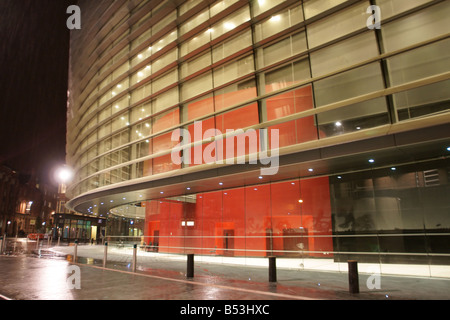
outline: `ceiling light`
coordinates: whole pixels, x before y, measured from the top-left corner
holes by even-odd
[[[373,163],[376,161],[373,159],[369,159],[368,161],[369,163]]]
[[[309,168],[308,170],[309,172],[313,172],[315,170],[313,168]]]
[[[234,29],[236,27],[234,23],[228,22],[224,24],[224,27],[229,30]]]
[[[277,16],[272,16],[270,19],[270,21],[277,22],[281,20],[281,16],[279,15],[275,15]]]

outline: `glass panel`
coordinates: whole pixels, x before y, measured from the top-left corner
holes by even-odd
[[[221,67],[214,70],[214,86],[218,87],[228,82],[246,75],[254,71],[254,64],[253,55],[251,55],[225,65]]]
[[[251,30],[247,28],[247,30],[234,37],[223,42],[219,45],[213,49],[213,62],[215,63],[234,54],[243,49],[250,47],[252,44],[252,37]]]
[[[308,59],[303,59],[289,64],[275,70],[266,72],[263,76],[264,77],[263,82],[265,84],[263,88],[266,93],[275,91],[295,84],[310,78],[310,68]]]
[[[374,32],[365,33],[340,42],[334,45],[329,46],[323,49],[310,53],[311,66],[313,77],[327,74],[353,65],[359,62],[375,57],[379,54],[376,37]]]
[[[273,16],[269,19],[259,24],[255,25],[255,33],[256,41],[260,41],[276,34],[282,31],[303,21],[302,6],[298,6],[279,13]]]
[[[212,39],[215,39],[224,34],[234,29],[240,25],[250,20],[249,6],[245,6],[228,16],[223,20],[217,24],[213,25],[211,33]]]
[[[237,83],[236,83],[214,92],[214,98],[215,110],[217,111],[237,104],[251,99],[257,96],[256,84],[254,79],[250,79]]]
[[[181,56],[184,56],[192,52],[202,46],[211,41],[211,35],[212,31],[213,30],[209,29],[208,30],[201,32],[189,40],[181,44],[180,52]]]
[[[281,3],[285,2],[287,0],[252,0],[252,5],[253,13],[255,17]]]
[[[367,18],[360,18],[362,16],[370,5],[369,1],[361,1],[360,3],[322,19],[307,26],[308,40],[310,48],[315,47],[350,33],[367,27],[366,24]]]
[[[392,85],[398,85],[420,79],[450,71],[450,40],[447,39],[430,45],[406,52],[400,55],[387,59],[389,70],[390,78]],[[425,115],[446,110],[450,107],[447,102],[450,101],[449,80],[445,81],[421,87],[396,94],[393,95],[395,105],[398,111],[399,120],[402,120]]]
[[[193,79],[186,81],[181,87],[181,94],[182,100],[186,100],[194,97],[202,93],[212,89],[213,84],[212,79],[212,72],[207,73]]]
[[[334,7],[348,0],[304,0],[304,2],[305,18],[308,19]]]
[[[152,103],[150,102],[142,105],[140,105],[132,109],[131,115],[131,119],[130,119],[132,123],[139,121],[148,117],[152,115]]]
[[[190,31],[201,24],[209,19],[209,9],[206,9],[189,20],[181,25],[179,29],[180,35],[182,35]]]
[[[223,0],[221,1],[216,1],[211,7],[210,11],[211,17],[212,17],[221,12],[233,4],[239,1],[237,0]]]
[[[380,7],[382,14],[383,19],[386,19],[408,10],[431,1],[432,0],[398,0],[394,1],[390,0],[376,0],[376,4]]]
[[[157,113],[164,110],[172,107],[178,103],[179,101],[179,92],[178,87],[175,87],[158,95],[152,102],[153,110],[153,114]]]
[[[450,32],[450,25],[448,22],[448,18],[450,15],[450,6],[448,6],[446,2],[442,2],[405,17],[383,25],[381,29],[383,36],[384,45],[387,52],[393,51],[440,35],[445,34]]]
[[[283,60],[292,56],[300,53],[306,51],[306,37],[304,32],[301,32],[262,49],[258,52],[259,60],[259,68],[262,68]]]
[[[384,89],[384,83],[379,63],[374,63],[342,73],[316,82],[314,84],[315,99],[317,107],[323,106],[335,102],[359,96],[363,94],[378,90]]]
[[[195,73],[196,72],[202,69],[211,65],[211,53],[208,49],[207,52],[198,57],[197,57],[186,62],[181,65],[180,69],[181,73],[181,77],[184,78]]]

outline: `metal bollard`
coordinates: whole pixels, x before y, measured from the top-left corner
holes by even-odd
[[[3,238],[3,246],[2,250],[3,254],[6,254],[7,250],[7,238],[6,233]]]
[[[77,261],[77,252],[78,240],[75,240],[74,249],[74,255],[73,262],[76,263]]]
[[[349,260],[348,263],[348,270],[349,288],[349,292],[353,294],[358,293],[359,293],[359,279],[358,272],[357,261],[353,260]]]
[[[276,257],[272,256],[271,256],[267,258],[269,258],[269,282],[277,282],[277,278],[276,261]]]
[[[104,244],[104,251],[103,264],[103,268],[106,268],[107,258],[107,251],[108,247],[107,249],[108,244],[106,241]]]
[[[187,257],[187,277],[189,278],[193,278],[194,276],[194,254],[188,254]]]
[[[136,272],[136,268],[137,256],[137,244],[134,244],[133,247],[133,253],[132,270],[134,272]]]

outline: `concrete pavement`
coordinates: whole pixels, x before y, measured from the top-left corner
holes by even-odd
[[[329,272],[300,270],[277,269],[277,283],[269,283],[267,267],[228,265],[195,260],[194,278],[186,278],[186,260],[184,256],[150,255],[145,257],[139,256],[136,273],[132,271],[132,256],[124,251],[112,250],[108,254],[107,269],[102,268],[103,246],[78,246],[78,263],[74,264],[70,254],[74,249],[70,247],[61,247],[25,255],[7,256],[0,256],[0,296],[16,300],[188,300],[192,301],[223,300],[382,300],[416,299],[421,300],[450,300],[450,280],[442,278],[392,276],[383,275],[368,282],[370,275],[360,274],[360,294],[352,294],[348,293],[348,274],[344,272]],[[379,288],[369,288],[367,284],[376,284],[378,280]]]

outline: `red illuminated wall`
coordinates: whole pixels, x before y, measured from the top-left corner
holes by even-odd
[[[304,180],[300,180],[238,188],[228,190],[197,194],[195,203],[191,203],[163,200],[148,201],[146,208],[146,231],[147,241],[155,242],[155,230],[159,236],[159,246],[161,252],[206,254],[240,256],[262,256],[273,255],[298,257],[298,248],[292,246],[303,241],[305,245],[305,250],[310,251],[306,256],[324,257],[324,252],[332,252],[332,232],[330,199],[328,177]],[[194,227],[182,226],[182,221],[194,221]]]

